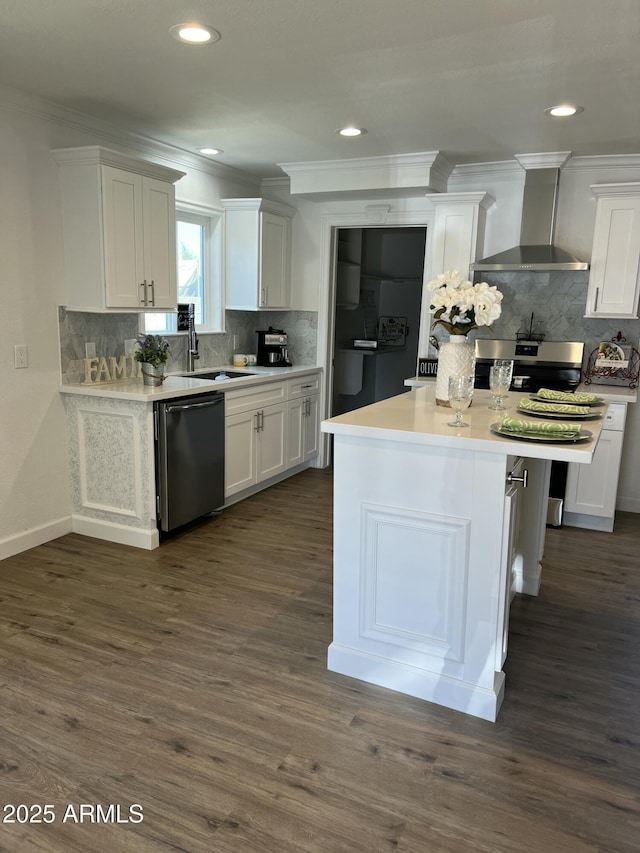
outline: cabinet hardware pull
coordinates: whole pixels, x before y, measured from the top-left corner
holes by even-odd
[[[259,415],[259,429],[260,431],[264,431],[264,412],[260,410]]]
[[[259,418],[260,413],[256,412],[254,415],[255,419],[255,424],[254,431],[258,432],[260,431]]]
[[[147,304],[147,283],[145,279],[139,286],[144,289],[143,290],[143,294],[141,300],[140,298],[140,302],[143,306]]]
[[[155,308],[155,284],[154,280],[151,280],[148,285],[151,290],[151,306]]]
[[[523,484],[523,488],[527,488],[528,484],[528,469],[522,469],[522,477],[513,476],[513,472],[510,472],[507,477],[506,480],[508,484],[516,483],[518,482]]]
[[[599,288],[596,288],[595,295],[594,303],[594,307],[593,309],[594,313],[597,312],[598,301],[599,293]]]

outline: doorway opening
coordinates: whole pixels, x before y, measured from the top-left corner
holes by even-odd
[[[426,246],[426,227],[398,226],[390,227],[336,228],[335,305],[333,344],[333,377],[330,416],[338,415],[410,390],[404,384],[404,380],[416,374]]]

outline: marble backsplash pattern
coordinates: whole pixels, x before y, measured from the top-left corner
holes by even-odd
[[[317,348],[317,316],[316,312],[290,311],[256,312],[246,311],[226,311],[226,333],[199,334],[200,358],[197,363],[197,368],[218,366],[232,363],[233,335],[238,335],[239,342],[236,352],[255,353],[257,346],[256,330],[272,327],[285,330],[289,336],[289,352],[292,362],[297,365],[315,365]],[[85,343],[95,342],[97,356],[114,356],[118,358],[124,354],[124,341],[136,338],[139,320],[137,314],[106,314],[70,311],[61,306],[59,310],[59,329],[61,380],[63,384],[78,384],[84,381]],[[186,369],[186,334],[167,335],[170,345],[169,373]]]
[[[514,339],[522,326],[528,329],[533,316],[534,327],[538,322],[546,340],[557,341],[584,341],[584,368],[591,353],[602,340],[610,340],[620,332],[626,339],[628,343],[638,349],[640,337],[640,319],[588,319],[584,317],[589,276],[589,271],[544,273],[510,272],[499,273],[487,272],[476,273],[476,281],[482,280],[496,286],[503,294],[503,309],[501,317],[490,328],[480,329],[476,334],[481,337],[504,339]],[[442,337],[442,332],[436,332],[438,337]]]

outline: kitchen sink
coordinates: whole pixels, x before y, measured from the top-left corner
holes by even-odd
[[[180,374],[180,377],[197,379],[216,380],[217,377],[223,374],[229,379],[235,379],[249,377],[257,375],[257,374],[246,372],[239,372],[228,370],[217,370],[209,372],[204,372]]]

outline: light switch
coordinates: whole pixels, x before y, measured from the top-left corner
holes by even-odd
[[[96,358],[96,346],[95,342],[86,342],[85,345],[85,357],[89,359],[90,358]]]

